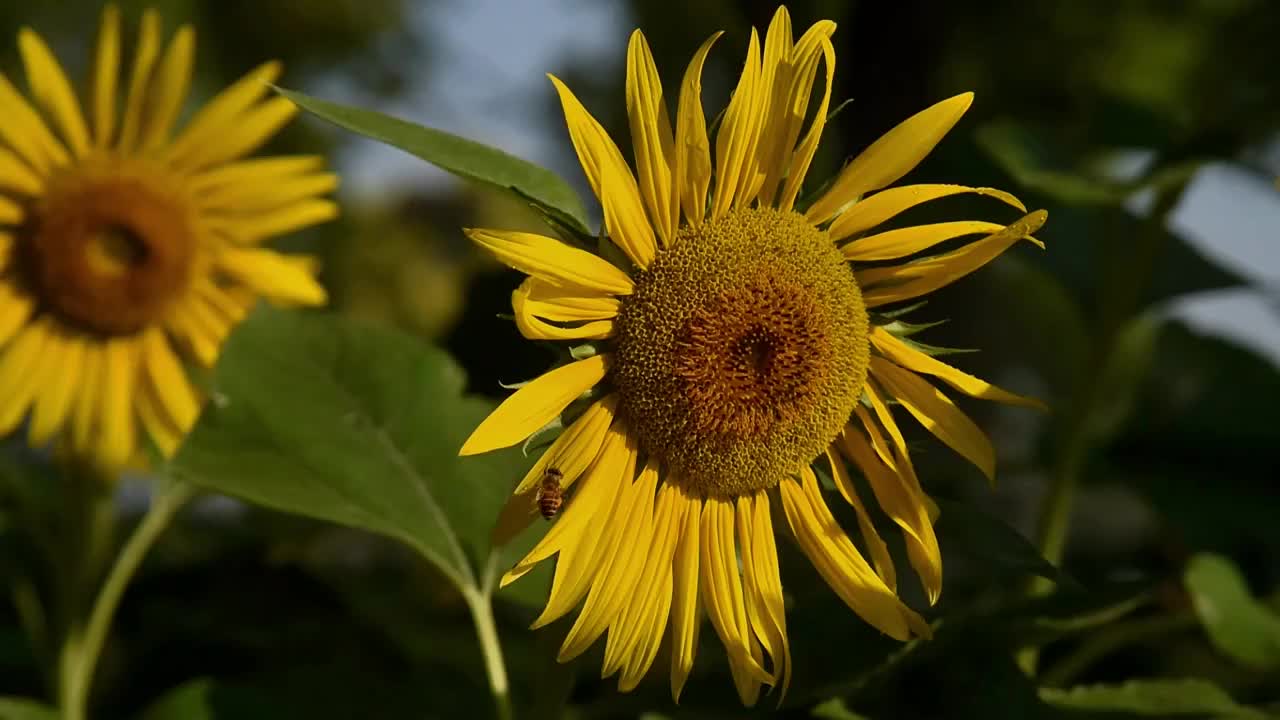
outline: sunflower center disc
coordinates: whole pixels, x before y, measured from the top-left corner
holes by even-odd
[[[93,158],[54,177],[43,199],[29,216],[26,275],[40,301],[69,324],[102,335],[132,334],[159,319],[171,300],[188,284],[195,247],[195,238],[187,202],[164,184],[164,177],[147,168],[130,166],[105,158]]]
[[[738,210],[697,230],[682,228],[671,248],[661,252],[647,271],[637,272],[635,293],[625,298],[616,326],[617,348],[612,374],[621,396],[620,410],[648,453],[662,460],[683,485],[704,495],[730,498],[771,487],[815,459],[841,431],[861,394],[869,359],[867,312],[850,267],[825,234],[794,213],[762,208]]]

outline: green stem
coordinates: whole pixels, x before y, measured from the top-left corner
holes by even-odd
[[[493,576],[496,566],[492,558],[485,574],[483,588],[467,587],[461,591],[472,617],[485,663],[485,668],[494,700],[497,720],[511,720],[513,716],[509,693],[509,685],[492,605]]]
[[[60,686],[60,705],[64,720],[84,720],[94,673],[107,635],[125,591],[150,549],[178,511],[194,495],[194,489],[174,480],[159,492],[116,558],[94,602],[86,625],[74,625],[68,630],[59,664]]]
[[[1084,386],[1068,409],[1050,478],[1050,486],[1042,504],[1036,536],[1037,547],[1048,561],[1056,566],[1061,565],[1070,528],[1079,478],[1095,439],[1091,432],[1094,416],[1101,404],[1107,400],[1098,379],[1105,373],[1113,359],[1122,330],[1141,308],[1142,297],[1162,249],[1168,216],[1181,200],[1188,184],[1184,182],[1166,188],[1159,193],[1149,216],[1127,250],[1127,256],[1106,264],[1099,305],[1102,310],[1099,336],[1087,368],[1081,376]],[[1039,648],[1031,647],[1018,652],[1018,665],[1029,674],[1035,674]],[[1028,584],[1028,592],[1034,595],[1047,594],[1054,585],[1053,580],[1037,577]]]
[[[1125,647],[1191,629],[1197,626],[1198,621],[1193,612],[1187,612],[1136,619],[1114,624],[1081,643],[1072,653],[1045,671],[1041,676],[1041,685],[1053,687],[1063,687],[1069,684],[1083,672],[1105,657]]]

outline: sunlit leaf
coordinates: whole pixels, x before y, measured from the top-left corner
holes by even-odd
[[[1066,710],[1112,712],[1146,716],[1168,717],[1182,715],[1211,715],[1222,720],[1263,720],[1272,716],[1261,711],[1237,704],[1224,690],[1205,680],[1197,679],[1152,679],[1148,680],[1133,680],[1120,685],[1091,685],[1067,689],[1041,688],[1040,696],[1046,703]]]
[[[280,93],[304,109],[343,128],[401,149],[460,177],[511,191],[530,200],[558,221],[581,233],[588,234],[584,208],[576,192],[561,178],[553,172],[489,146],[439,130],[422,126],[374,111],[333,103],[289,90],[279,89]]]
[[[269,507],[367,530],[399,540],[418,552],[468,595],[482,592],[495,570],[488,536],[497,511],[527,462],[516,449],[462,460],[456,452],[470,431],[493,407],[488,401],[462,395],[463,375],[445,353],[407,335],[324,316],[296,314],[262,307],[229,338],[213,377],[212,400],[173,464],[173,474],[200,487]]]
[[[1252,596],[1242,574],[1230,560],[1217,554],[1201,553],[1192,558],[1184,574],[1184,580],[1191,597],[1196,613],[1214,645],[1221,651],[1243,665],[1260,670],[1280,668],[1280,617]]]

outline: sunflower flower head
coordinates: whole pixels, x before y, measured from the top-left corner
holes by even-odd
[[[33,447],[55,440],[108,471],[133,460],[146,435],[164,454],[172,453],[197,416],[203,397],[187,375],[187,366],[211,367],[227,334],[259,297],[290,304],[311,305],[325,301],[312,258],[283,256],[261,246],[267,239],[333,218],[337,207],[325,197],[338,183],[319,157],[244,158],[275,134],[297,111],[289,100],[265,97],[281,66],[267,62],[216,96],[184,124],[179,122],[191,82],[196,38],[191,27],[181,27],[164,45],[157,13],[144,13],[129,73],[123,72],[119,11],[106,7],[82,104],[63,70],[39,35],[25,28],[17,38],[30,92],[25,95],[0,74],[0,314],[0,435],[11,433],[25,420]]]
[[[773,522],[774,508],[825,581],[863,620],[896,639],[930,635],[929,625],[898,598],[895,564],[863,500],[866,489],[902,533],[909,562],[933,603],[941,592],[942,564],[933,526],[934,510],[913,469],[894,403],[991,477],[995,453],[983,433],[934,382],[977,398],[1038,406],[940,361],[905,336],[886,306],[915,300],[979,268],[1042,226],[1042,210],[1009,224],[970,220],[879,230],[883,223],[921,203],[962,192],[989,196],[1026,213],[1018,199],[998,190],[957,185],[890,186],[915,167],[957,122],[973,100],[969,93],[944,100],[899,124],[850,162],[813,202],[801,201],[801,189],[828,116],[834,69],[833,22],[818,22],[795,40],[786,8],[778,10],[762,45],[753,30],[741,76],[711,145],[700,95],[701,70],[717,34],[698,50],[683,77],[673,126],[644,35],[634,32],[628,49],[626,99],[635,156],[634,172],[610,137],[562,83],[553,77],[577,154],[602,207],[608,244],[600,254],[541,234],[469,229],[473,241],[529,277],[512,295],[516,323],[525,338],[575,343],[577,360],[548,371],[507,398],[473,433],[460,452],[467,455],[517,444],[548,424],[581,397],[590,400],[520,482],[499,520],[495,539],[505,541],[532,521],[543,476],[556,472],[564,508],[541,541],[502,580],[506,585],[555,555],[555,579],[537,628],[580,608],[558,657],[571,660],[605,634],[604,675],[618,674],[621,691],[633,689],[653,664],[664,635],[669,635],[671,689],[677,700],[691,670],[703,613],[725,645],[733,681],[743,703],[753,705],[764,685],[787,689],[791,664]],[[826,472],[854,513],[869,560],[836,522],[814,470]],[[855,482],[847,462],[866,479]]]

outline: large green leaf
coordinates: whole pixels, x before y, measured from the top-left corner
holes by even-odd
[[[1244,665],[1261,670],[1280,668],[1280,617],[1252,596],[1241,573],[1231,561],[1219,555],[1203,553],[1193,557],[1184,573],[1184,580],[1192,599],[1195,610],[1211,640],[1218,649]]]
[[[387,535],[411,546],[461,586],[473,585],[489,551],[489,529],[524,460],[517,449],[467,459],[457,458],[457,448],[492,407],[488,401],[462,395],[464,376],[445,353],[404,334],[319,315],[302,315],[262,307],[240,326],[228,341],[213,378],[212,401],[172,465],[173,474],[196,485],[276,509],[306,515]]]
[[[436,129],[422,126],[377,112],[330,102],[289,90],[279,89],[280,93],[307,111],[341,127],[403,150],[462,178],[508,190],[532,202],[555,222],[578,232],[588,234],[583,206],[576,192],[561,178],[551,171],[492,147]]]
[[[1133,680],[1120,685],[1098,685],[1082,686],[1069,689],[1040,688],[1040,697],[1047,703],[1059,708],[1076,711],[1120,712],[1143,716],[1169,717],[1179,715],[1213,716],[1222,720],[1264,720],[1270,716],[1264,712],[1238,704],[1223,690],[1210,682],[1199,679],[1152,679],[1148,680]]]
[[[55,709],[39,701],[33,699],[13,697],[0,697],[0,720],[58,720],[59,715]]]

